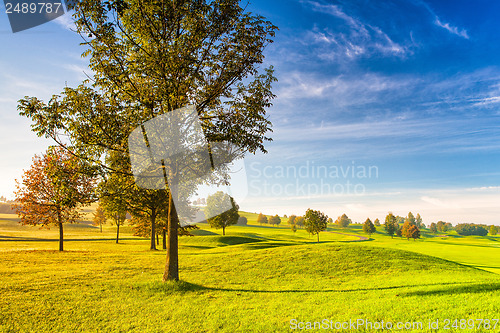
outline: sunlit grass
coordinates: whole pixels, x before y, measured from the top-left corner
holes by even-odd
[[[115,227],[105,226],[102,233],[95,227],[79,225],[65,227],[65,253],[57,252],[57,231],[18,226],[15,222],[0,215],[0,248],[2,259],[0,270],[0,332],[265,332],[289,331],[291,319],[306,321],[363,319],[388,321],[431,320],[439,318],[497,318],[500,308],[500,276],[477,267],[498,265],[498,237],[447,238],[429,237],[415,242],[374,234],[372,240],[363,242],[350,235],[365,236],[357,226],[345,229],[330,226],[329,230],[342,233],[321,233],[319,244],[302,229],[294,233],[285,224],[279,227],[259,226],[231,226],[225,235],[203,223],[194,237],[181,237],[180,242],[180,283],[162,283],[161,278],[165,261],[165,251],[149,251],[149,240],[132,237],[129,227],[124,227],[120,244],[114,244]],[[6,236],[19,238],[5,241]]]

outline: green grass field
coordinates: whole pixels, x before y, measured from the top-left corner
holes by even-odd
[[[427,332],[429,321],[439,321],[441,332],[500,332],[500,322],[494,330],[492,320],[490,329],[454,329],[452,325],[454,319],[498,319],[500,315],[500,237],[463,237],[450,233],[442,237],[425,234],[421,240],[392,239],[382,233],[375,233],[367,242],[360,239],[365,236],[358,225],[343,229],[331,227],[320,235],[320,243],[300,228],[295,234],[285,225],[274,227],[256,225],[256,214],[241,213],[249,219],[249,226],[229,226],[224,238],[221,231],[202,224],[194,237],[181,237],[180,242],[180,283],[161,283],[166,251],[149,251],[149,240],[133,236],[129,226],[122,227],[120,244],[114,244],[115,228],[107,225],[100,234],[99,229],[86,224],[66,225],[65,230],[65,252],[57,252],[57,229],[45,230],[19,225],[14,215],[0,215],[0,254],[3,262],[0,268],[0,332],[291,332],[291,323],[321,322],[325,319],[332,323],[359,319],[372,322],[415,322],[414,328],[405,331]],[[377,330],[364,326],[349,332],[371,332]],[[444,329],[447,319],[451,319],[448,330]],[[420,330],[417,322],[423,323]]]

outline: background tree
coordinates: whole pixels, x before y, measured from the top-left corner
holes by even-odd
[[[436,233],[438,232],[437,228],[437,224],[436,223],[432,222],[429,228],[430,232],[432,233]]]
[[[409,212],[409,216],[405,221],[401,229],[401,233],[403,237],[406,237],[408,241],[410,237],[415,239],[420,237],[420,232],[417,226],[416,221],[416,220],[411,218],[410,214]]]
[[[239,215],[238,214],[239,207],[234,201],[234,199],[227,194],[221,191],[219,191],[212,195],[207,198],[207,205],[205,211],[207,215],[213,215],[221,211],[220,207],[224,206],[224,203],[230,201],[232,208],[207,220],[210,226],[214,227],[218,229],[222,228],[223,232],[223,235],[225,235],[225,228],[238,222]]]
[[[408,221],[410,225],[416,225],[416,220],[414,216],[411,212],[409,212],[407,217],[405,219],[403,223],[407,221]]]
[[[319,232],[326,230],[327,226],[327,222],[328,216],[327,216],[321,212],[316,210],[308,209],[304,217],[304,224],[307,232],[312,235],[317,234],[317,242],[319,242]]]
[[[446,232],[448,231],[448,227],[447,223],[442,221],[438,221],[437,224],[437,230],[440,232]]]
[[[329,224],[333,224],[333,219],[332,218],[328,218],[327,223]]]
[[[107,196],[102,196],[100,202],[102,205],[107,218],[111,219],[111,224],[116,226],[117,230],[116,239],[116,243],[119,244],[119,238],[120,226],[124,225],[126,218],[128,205],[124,198],[116,195],[109,195]],[[111,186],[111,183],[102,183],[101,185]]]
[[[415,222],[417,227],[418,228],[420,229],[425,228],[425,223],[424,225],[421,217],[419,213],[418,212],[415,218]]]
[[[297,217],[296,217],[295,221],[295,225],[299,227],[303,227],[304,225],[304,218],[303,216],[299,216]]]
[[[398,223],[397,225],[396,223],[396,229],[395,233],[397,237],[403,237],[403,230],[402,226]]]
[[[336,223],[338,226],[342,228],[346,228],[352,221],[350,220],[346,214],[343,214],[343,215],[337,218]]]
[[[290,215],[288,218],[287,224],[288,223],[290,225],[295,225],[295,220],[297,216],[295,215]]]
[[[498,234],[498,227],[494,225],[491,225],[489,229],[490,236],[491,235],[493,236]]]
[[[381,225],[379,219],[377,219],[379,218],[375,219],[374,224],[376,227],[382,226]]]
[[[414,239],[414,241],[419,238],[421,234],[419,228],[415,225],[413,225],[408,229],[407,234],[409,237]]]
[[[261,224],[260,225],[268,223],[268,221],[267,216],[262,214],[263,213],[260,213],[257,218],[257,223]]]
[[[237,225],[242,226],[246,226],[248,222],[246,217],[242,216],[241,215],[238,219]]]
[[[297,230],[297,228],[295,224],[290,224],[290,227],[293,233],[295,233]]]
[[[269,224],[278,226],[281,222],[281,218],[276,214],[275,216],[271,216],[269,220]]]
[[[98,226],[100,227],[100,231],[102,234],[102,225],[106,223],[106,218],[104,210],[101,206],[100,203],[93,214],[93,224],[94,226]]]
[[[363,232],[364,232],[370,235],[376,231],[376,229],[374,225],[370,219],[368,217],[367,219],[363,225]]]
[[[394,235],[398,229],[398,226],[396,218],[393,214],[392,212],[389,212],[385,219],[384,227],[387,233],[393,238]]]
[[[63,223],[74,223],[81,217],[80,208],[90,204],[94,199],[95,179],[92,175],[92,171],[87,166],[63,149],[51,147],[41,156],[35,156],[31,167],[23,173],[21,184],[16,179],[15,203],[13,206],[20,218],[20,222],[24,225],[35,225],[43,227],[54,225],[59,228],[59,251],[63,251]]]

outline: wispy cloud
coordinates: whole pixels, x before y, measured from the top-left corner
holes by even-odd
[[[451,24],[446,22],[438,16],[431,6],[424,1],[422,0],[413,0],[414,3],[426,9],[431,15],[433,19],[433,24],[448,31],[450,33],[463,38],[465,39],[469,39],[470,38],[468,33],[466,29],[462,29],[452,25]]]
[[[466,39],[470,39],[469,38],[468,32],[464,29],[459,29],[458,27],[452,26],[448,23],[445,23],[441,21],[439,17],[436,16],[434,22],[437,26],[442,28],[453,34]]]
[[[340,6],[333,4],[325,4],[315,1],[301,1],[305,6],[314,11],[332,16],[343,21],[346,28],[342,31],[331,32],[328,28],[320,28],[316,27],[311,31],[306,34],[306,39],[323,47],[323,50],[317,53],[319,57],[325,60],[330,60],[355,59],[362,56],[367,57],[374,55],[388,57],[398,57],[403,58],[412,53],[409,47],[400,44],[396,42],[386,33],[379,27],[363,22],[360,18],[347,14]]]

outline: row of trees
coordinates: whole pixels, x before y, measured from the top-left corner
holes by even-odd
[[[420,230],[417,224],[418,222],[421,226],[421,219],[418,213],[416,219],[410,211],[401,226],[400,220],[390,211],[385,220],[384,227],[387,233],[392,237],[396,234],[399,237],[404,237],[408,239],[412,238],[415,240],[420,237]]]
[[[468,236],[470,235],[485,236],[488,234],[488,227],[485,225],[481,225],[470,223],[461,223],[456,225],[455,230],[459,235]],[[493,228],[493,232],[497,231],[496,228]]]
[[[265,215],[261,213],[260,212],[257,218],[257,223],[261,224],[259,225],[268,224],[274,226],[278,226],[280,223],[281,225],[281,219],[277,214],[273,216],[269,216],[269,218]]]

